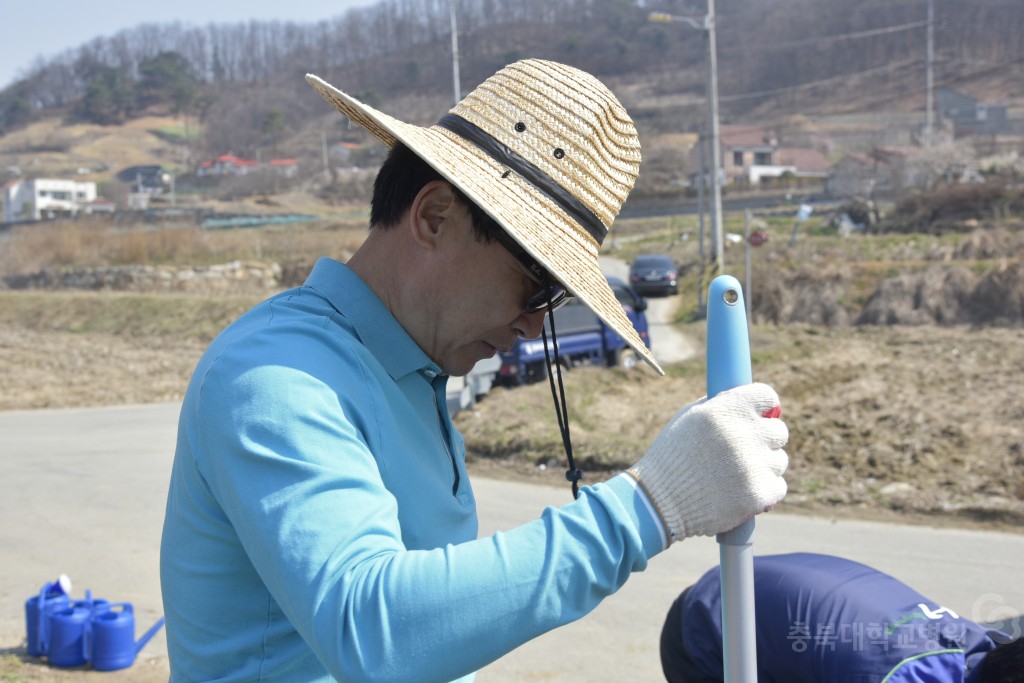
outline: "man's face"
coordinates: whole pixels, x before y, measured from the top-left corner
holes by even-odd
[[[446,272],[439,275],[445,281],[439,289],[443,301],[435,302],[436,323],[428,343],[427,353],[450,375],[466,375],[477,362],[509,349],[517,337],[536,338],[541,332],[545,311],[524,313],[526,300],[543,288],[528,275],[525,267],[506,249],[495,241],[485,244],[476,239],[469,212],[458,204],[446,221],[450,221]]]

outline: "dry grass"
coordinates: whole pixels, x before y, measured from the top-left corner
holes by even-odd
[[[63,220],[14,228],[0,237],[0,277],[35,273],[45,268],[60,267],[92,267],[146,264],[172,264],[207,265],[236,260],[275,261],[282,264],[312,262],[321,255],[331,255],[344,259],[355,250],[365,237],[365,225],[354,222],[321,222],[299,226],[275,226],[254,230],[204,230],[194,223],[154,225],[140,224],[121,225],[102,219]]]
[[[66,332],[76,334],[99,334],[122,337],[127,339],[155,337],[173,342],[208,342],[232,320],[265,297],[265,293],[242,296],[195,296],[167,293],[90,292],[68,290],[51,292],[27,290],[0,292],[0,324],[12,329],[21,329],[42,332]]]
[[[173,166],[183,158],[179,146],[162,139],[156,132],[180,124],[180,120],[172,117],[149,116],[130,121],[121,126],[104,126],[82,123],[66,125],[62,118],[55,117],[35,122],[24,128],[0,138],[0,166],[19,166],[24,176],[44,177],[53,176],[61,177],[70,176],[98,182],[107,181],[115,171],[131,166],[158,163]]]
[[[756,326],[751,329],[754,376],[778,389],[790,431],[788,493],[784,506],[842,515],[968,526],[977,525],[1019,530],[1024,514],[1024,431],[1019,427],[1024,409],[1016,379],[1004,370],[1024,363],[1024,337],[1018,328],[868,327],[827,329],[807,326]],[[565,379],[574,451],[590,482],[599,481],[643,455],[660,428],[681,404],[704,392],[704,370],[700,359],[670,368],[666,379],[644,369],[633,372],[575,369]],[[473,410],[455,416],[475,468],[564,485],[565,460],[548,387],[542,383],[512,390],[495,390]],[[703,324],[683,325],[686,335],[698,336]]]
[[[948,387],[1002,386],[1001,362],[1017,365],[1021,337],[1012,331],[923,328],[833,330],[762,328],[754,350],[760,375],[784,391],[793,421],[794,470],[792,503],[827,505],[840,501],[860,511],[921,512],[940,516],[1016,520],[1020,482],[1003,476],[1019,451],[1019,434],[997,426],[1016,422],[1017,414],[996,416],[991,406],[1020,411],[1012,388],[969,415],[961,406],[974,405],[963,397],[954,400],[962,408],[923,412],[917,406],[939,405],[936,396],[950,396]],[[177,398],[205,342],[260,297],[212,297],[148,294],[52,292],[13,292],[0,296],[0,324],[13,332],[3,340],[4,355],[18,359],[19,373],[10,373],[3,387],[7,408],[109,404]],[[322,253],[352,250],[362,238],[362,225],[322,224],[309,226],[211,232],[188,228],[90,230],[82,224],[54,224],[17,235],[6,255],[12,266],[27,268],[35,255],[46,254],[47,263],[197,261],[255,257],[311,260]],[[681,395],[697,395],[701,382],[699,363],[670,368],[669,382],[618,372],[581,372],[571,377],[575,433],[586,466],[597,472],[634,458]],[[560,441],[551,423],[544,385],[495,395],[459,419],[481,467],[490,462],[527,473],[560,457]],[[795,251],[785,247],[784,231],[757,257],[778,266],[787,258],[817,266],[841,261],[862,271],[863,287],[909,267],[944,260],[958,245],[945,237],[869,237],[848,240],[820,237],[802,239]],[[695,245],[676,242],[665,218],[618,225],[625,238],[623,251],[670,249],[688,259]],[[905,483],[907,458],[916,466],[916,494],[898,499],[880,497],[887,483]],[[857,391],[865,394],[856,410],[877,411],[852,433],[844,415]],[[986,354],[967,377],[964,351],[987,345],[1000,349]],[[941,477],[937,462],[956,463],[960,487]],[[944,362],[941,388],[924,384]],[[821,411],[829,396],[840,402]],[[871,387],[881,387],[878,399],[870,396]],[[699,334],[699,326],[688,325],[689,334]],[[738,255],[730,251],[728,261],[734,265]]]
[[[788,325],[753,327],[756,376],[776,386],[784,398],[791,431],[790,505],[848,510],[859,515],[921,516],[953,523],[993,523],[1009,528],[1024,520],[1020,422],[1024,405],[1010,369],[1024,365],[1020,327],[980,328],[923,326],[826,328]],[[119,404],[178,399],[207,340],[270,290],[236,297],[122,292],[0,291],[0,409]],[[192,226],[132,227],[84,223],[50,224],[3,233],[0,266],[4,273],[29,271],[50,265],[177,262],[181,265],[255,258],[293,265],[328,253],[343,259],[364,238],[363,224],[326,222],[249,230],[203,231]],[[671,367],[667,380],[641,372],[574,370],[568,378],[574,440],[582,465],[596,476],[639,457],[657,429],[683,398],[700,395],[703,370],[697,362]],[[790,295],[808,292],[842,305],[840,294],[825,292],[822,277],[840,265],[857,273],[847,297],[862,298],[870,284],[923,264],[955,259],[961,244],[946,236],[859,236],[848,239],[809,234],[794,248],[787,247],[785,226],[771,226],[774,240],[756,254],[762,267],[753,288],[759,291],[800,264],[810,279],[800,288],[786,287]],[[539,385],[510,391],[496,391],[474,410],[457,416],[476,466],[535,478],[540,471],[560,479],[561,445],[548,405],[547,387]],[[620,254],[627,258],[640,251],[669,251],[685,264],[694,261],[696,244],[678,239],[680,227],[667,218],[619,225]],[[743,250],[728,250],[727,269],[739,276]],[[680,309],[692,304],[694,277],[688,272]],[[702,323],[685,323],[679,329],[699,342]],[[1007,243],[999,242],[993,253],[1007,253]],[[1006,239],[1018,239],[1019,230],[1007,230]]]

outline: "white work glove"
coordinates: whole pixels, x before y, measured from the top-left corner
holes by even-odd
[[[782,450],[788,440],[788,428],[778,417],[780,411],[777,393],[767,385],[754,383],[722,392],[711,399],[702,399],[680,410],[665,426],[643,458],[628,471],[647,493],[668,529],[670,542],[697,535],[712,535],[733,529],[756,514],[770,509],[782,500],[788,488],[782,476],[788,465],[788,455]]]

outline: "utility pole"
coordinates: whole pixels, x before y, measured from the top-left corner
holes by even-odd
[[[751,273],[752,269],[751,244],[750,239],[752,220],[752,210],[746,209],[744,215],[744,240],[745,262],[745,274],[744,299],[746,306],[746,316],[748,324],[752,324],[752,289],[751,285],[752,277]]]
[[[699,318],[706,318],[706,310],[704,299],[705,249],[705,208],[704,189],[706,174],[705,147],[705,136],[701,135],[698,140],[699,158],[698,206],[699,224],[699,258],[697,292],[697,308],[696,313]]]
[[[933,73],[934,51],[934,0],[927,0],[927,30],[926,105],[925,146],[930,149],[934,143],[934,114]]]
[[[707,0],[708,13],[705,18],[708,55],[709,80],[709,114],[711,130],[712,198],[712,227],[714,238],[714,249],[717,275],[724,273],[724,255],[723,222],[720,172],[722,167],[721,162],[720,135],[719,129],[716,42],[715,5],[714,0]]]
[[[452,49],[452,59],[453,81],[454,101],[456,105],[461,99],[458,44],[458,35],[455,4],[455,0],[449,0]]]
[[[707,82],[707,93],[709,112],[709,122],[708,129],[711,147],[711,185],[712,189],[711,206],[709,212],[712,224],[713,240],[712,248],[715,256],[715,275],[724,272],[724,249],[721,186],[721,152],[718,113],[717,63],[716,48],[715,7],[714,0],[707,0],[707,14],[702,18],[679,16],[663,13],[652,13],[647,17],[650,21],[666,23],[679,22],[688,24],[704,34],[708,69]],[[706,181],[702,175],[701,181],[702,185]]]

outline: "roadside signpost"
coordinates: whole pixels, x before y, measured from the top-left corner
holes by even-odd
[[[754,219],[751,210],[747,209],[745,213],[744,225],[745,235],[744,245],[745,257],[745,281],[746,303],[745,307],[748,325],[752,320],[752,312],[751,308],[752,292],[751,280],[752,276],[752,264],[751,253],[752,247],[759,247],[769,242],[769,236],[766,230],[768,225],[761,219]]]
[[[799,206],[794,222],[791,236],[789,244],[791,246],[795,245],[800,224],[806,222],[813,212],[813,208],[811,205],[804,203]]]

